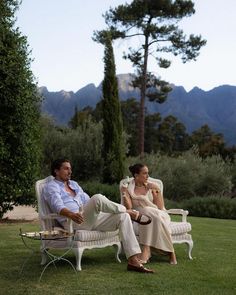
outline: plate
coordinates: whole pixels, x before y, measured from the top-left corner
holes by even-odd
[[[52,230],[54,231],[41,231],[38,233],[44,236],[50,236],[59,235],[61,232],[57,230]]]
[[[22,234],[25,236],[30,237],[34,237],[39,236],[39,233],[37,232],[27,232]]]

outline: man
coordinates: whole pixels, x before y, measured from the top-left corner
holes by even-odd
[[[45,186],[43,195],[45,199],[52,211],[63,216],[57,220],[65,227],[67,217],[73,220],[75,229],[87,230],[112,231],[119,229],[121,235],[121,239],[126,256],[128,260],[127,270],[148,273],[153,273],[153,270],[144,267],[139,261],[138,256],[141,252],[139,245],[134,233],[131,219],[142,224],[147,224],[151,222],[149,218],[145,221],[146,216],[140,215],[137,211],[127,210],[123,205],[112,202],[104,196],[100,194],[96,194],[90,198],[82,189],[77,182],[71,180],[72,171],[70,161],[66,159],[59,159],[52,162],[51,173],[55,178]]]

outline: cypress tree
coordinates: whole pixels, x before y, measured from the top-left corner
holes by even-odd
[[[124,144],[122,136],[123,131],[123,127],[119,97],[118,90],[118,81],[117,83],[115,64],[113,49],[111,39],[109,34],[107,32],[103,41],[105,47],[104,54],[104,79],[102,84],[103,94],[102,104],[103,114],[103,144],[104,142],[103,151],[104,162],[103,175],[103,181],[106,183],[113,183],[118,182],[122,179],[124,172]]]

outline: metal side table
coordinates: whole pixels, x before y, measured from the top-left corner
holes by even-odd
[[[24,232],[20,229],[20,235],[24,245],[27,248],[31,251],[31,253],[25,260],[21,268],[20,273],[21,274],[28,260],[34,255],[36,251],[31,247],[27,241],[27,239],[35,240],[41,242],[41,252],[44,252],[47,256],[49,258],[49,262],[47,262],[42,271],[39,278],[39,282],[40,282],[44,273],[48,266],[52,264],[56,267],[55,263],[61,260],[67,262],[72,268],[77,275],[77,272],[73,264],[66,258],[65,257],[66,254],[72,250],[75,236],[75,230],[73,233],[63,232],[55,230],[50,231],[30,232]],[[44,241],[51,241],[55,242],[64,241],[68,244],[64,252],[60,256],[50,253],[45,245]]]

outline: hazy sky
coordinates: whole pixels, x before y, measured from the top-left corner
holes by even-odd
[[[76,91],[90,83],[97,85],[103,80],[104,71],[103,56],[104,50],[103,46],[91,40],[94,30],[104,29],[105,25],[102,14],[112,7],[132,1],[111,0],[23,0],[17,14],[17,25],[22,33],[27,36],[29,45],[32,50],[31,57],[35,60],[32,64],[32,69],[39,86],[46,86],[49,91]],[[201,53],[197,60],[183,64],[179,58],[173,58],[171,67],[167,69],[159,69],[152,60],[149,69],[171,83],[184,86],[187,92],[196,86],[206,91],[223,84],[236,85],[236,0],[194,0],[196,12],[192,17],[183,19],[180,24],[186,34],[201,34],[207,41],[207,45],[201,49]],[[134,72],[129,62],[122,59],[122,52],[133,44],[129,41],[115,41],[114,49],[117,74]]]

